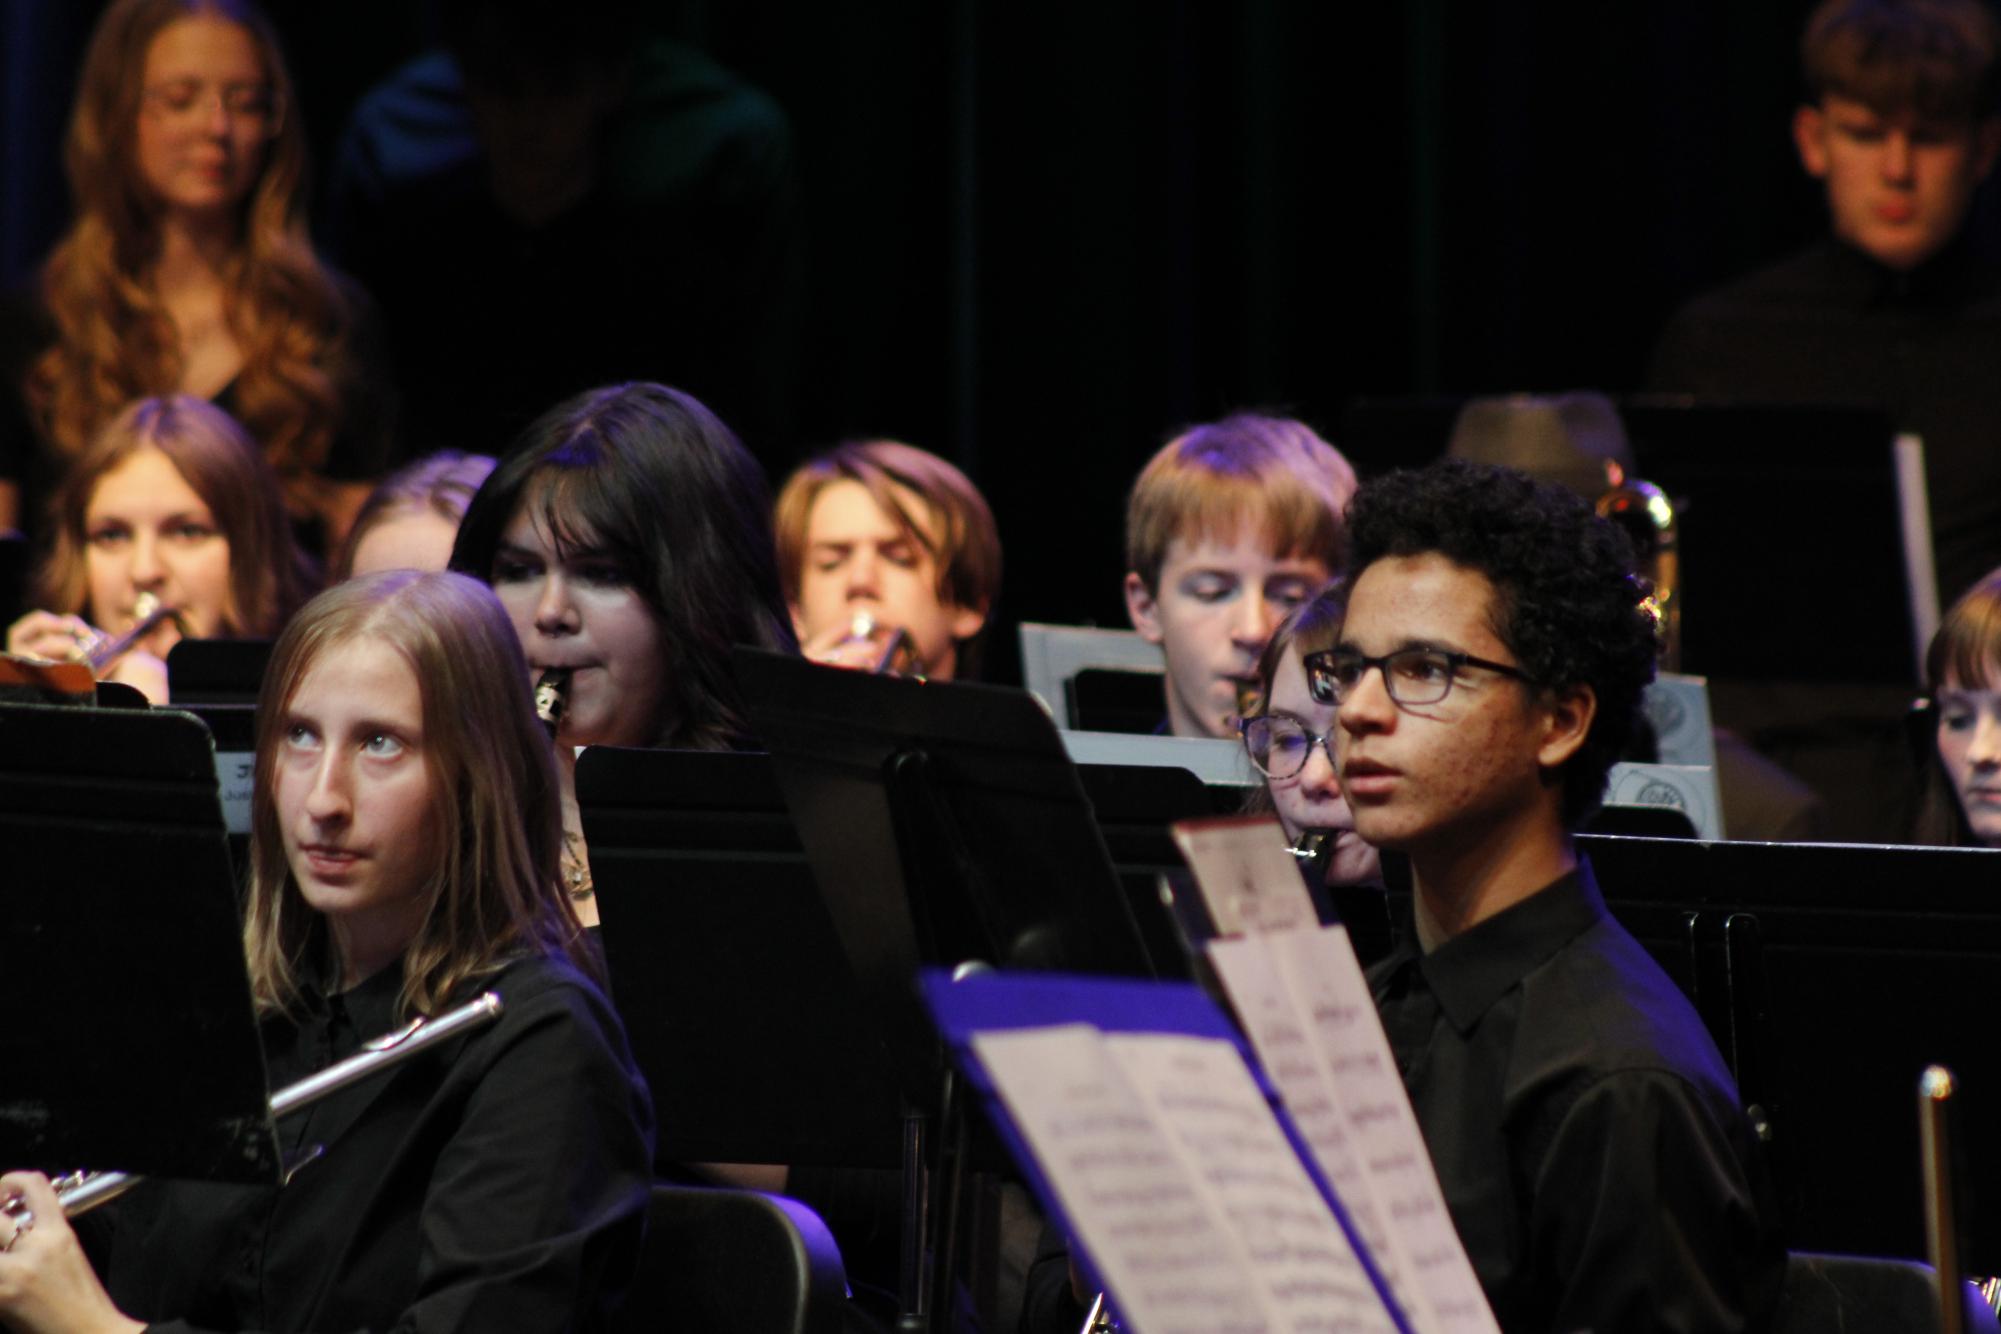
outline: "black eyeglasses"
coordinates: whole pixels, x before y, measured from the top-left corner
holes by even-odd
[[[1309,731],[1296,719],[1283,715],[1266,715],[1240,720],[1239,728],[1246,750],[1254,765],[1270,779],[1281,780],[1297,775],[1304,767],[1315,745],[1321,746],[1327,753],[1330,763],[1336,763],[1330,734],[1316,734]]]
[[[1339,705],[1373,667],[1381,670],[1388,695],[1396,704],[1412,706],[1434,704],[1445,699],[1464,667],[1472,666],[1526,682],[1532,679],[1519,668],[1454,651],[1417,647],[1375,657],[1340,648],[1305,655],[1303,662],[1311,695],[1320,702]]]

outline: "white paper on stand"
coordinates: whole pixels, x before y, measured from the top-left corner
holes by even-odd
[[[1339,1195],[1411,1324],[1423,1334],[1497,1334],[1499,1329],[1452,1221],[1367,983],[1344,927],[1319,927],[1297,866],[1273,820],[1217,819],[1179,823],[1174,833],[1221,934],[1239,938],[1211,940],[1207,950],[1255,1051],[1326,1178]]]
[[[1281,1329],[1292,1331],[1377,1331],[1394,1334],[1395,1326],[1341,1224],[1303,1167],[1236,1046],[1228,1041],[1168,1035],[1119,1033],[1105,1036],[1106,1051],[1167,1131],[1187,1170],[1228,1223],[1228,1231],[1241,1247],[1247,1271]]]
[[[1197,885],[1218,934],[1225,937],[1316,926],[1317,918],[1293,853],[1286,847],[1282,830],[1275,820],[1226,817],[1178,822],[1173,828],[1174,841],[1195,875]]]
[[[1180,1153],[1118,1068],[1107,1060],[1101,1034],[1085,1024],[976,1034],[972,1046],[1024,1137],[1126,1318],[1146,1334],[1207,1334],[1211,1331],[1263,1331],[1279,1328],[1276,1315],[1258,1294],[1240,1250],[1184,1168]]]

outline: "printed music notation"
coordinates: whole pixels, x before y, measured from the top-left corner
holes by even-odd
[[[1176,835],[1220,930],[1225,917],[1243,927],[1230,938],[1211,941],[1207,950],[1256,1052],[1323,1175],[1340,1197],[1411,1325],[1422,1334],[1498,1334],[1498,1327],[1455,1229],[1358,960],[1342,926],[1319,927],[1296,865],[1275,822],[1267,820],[1208,820]],[[1211,881],[1226,888],[1212,897]]]
[[[977,1034],[972,1044],[1132,1327],[1147,1331],[1393,1331],[1395,1326],[1331,1208],[1308,1176],[1236,1046],[1224,1040],[1166,1034],[1107,1034],[1085,1025]]]

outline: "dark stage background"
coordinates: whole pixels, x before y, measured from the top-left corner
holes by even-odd
[[[1817,195],[1798,170],[1787,135],[1802,3],[1501,4],[1446,0],[1343,6],[1315,0],[844,4],[736,0],[660,8],[656,28],[696,43],[775,99],[790,119],[798,199],[797,344],[774,428],[750,442],[777,474],[803,452],[847,435],[893,434],[960,459],[994,500],[1007,549],[1007,617],[1123,624],[1118,593],[1123,492],[1140,463],[1177,426],[1247,405],[1295,411],[1337,442],[1342,406],[1358,395],[1634,386],[1656,328],[1686,296],[1802,244],[1822,225]],[[76,62],[97,5],[76,0],[0,0],[5,40],[0,132],[7,146],[0,248],[9,281],[22,282],[64,220],[58,145]],[[288,42],[317,164],[325,165],[355,97],[424,47],[430,23],[410,0],[297,0],[272,6]],[[992,655],[1001,674],[1015,670],[1007,645]],[[1350,449],[1366,472],[1391,461]]]

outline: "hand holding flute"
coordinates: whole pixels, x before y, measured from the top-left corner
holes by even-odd
[[[118,681],[136,687],[154,703],[165,703],[169,693],[163,653],[181,634],[181,615],[150,592],[141,592],[135,600],[126,630],[113,636],[79,616],[36,611],[24,615],[8,629],[7,653],[54,662],[83,662],[98,679]]]
[[[0,1218],[0,1306],[9,1329],[34,1332],[81,1331],[142,1331],[146,1326],[119,1313],[82,1249],[51,1183],[41,1173],[15,1172],[0,1176],[0,1197],[19,1197],[22,1206]]]

